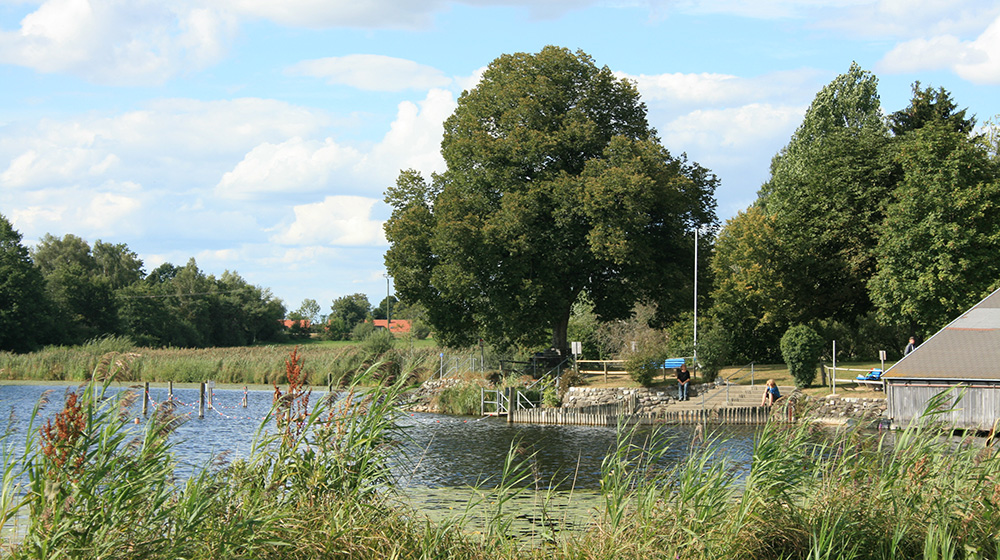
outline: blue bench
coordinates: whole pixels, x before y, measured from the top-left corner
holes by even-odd
[[[667,369],[674,368],[678,368],[685,364],[685,358],[672,358],[665,360],[663,368]]]

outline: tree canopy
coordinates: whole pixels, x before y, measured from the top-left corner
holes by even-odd
[[[403,171],[385,198],[394,210],[384,229],[390,244],[385,261],[402,301],[424,304],[439,339],[448,344],[469,343],[482,334],[502,343],[534,345],[550,335],[554,347],[565,350],[567,325],[573,303],[585,292],[600,319],[626,318],[637,300],[657,301],[665,315],[677,309],[678,293],[689,287],[693,257],[692,227],[715,224],[715,176],[684,157],[675,158],[660,144],[646,118],[646,109],[632,83],[616,78],[607,67],[599,68],[587,54],[548,46],[539,53],[503,55],[492,62],[475,88],[462,94],[455,112],[446,120],[442,151],[448,169],[428,182],[415,171]]]
[[[966,115],[945,89],[913,85],[910,106],[883,117],[875,76],[854,64],[819,92],[790,141],[772,160],[771,175],[753,206],[728,222],[720,233],[712,267],[715,282],[713,315],[733,338],[736,355],[746,359],[775,358],[778,339],[790,325],[807,324],[824,335],[838,338],[838,347],[853,352],[901,347],[900,330],[925,337],[1000,284],[1000,268],[995,257],[1000,247],[1000,170],[992,142],[974,133],[975,119]]]
[[[42,339],[44,302],[43,279],[41,273],[33,264],[30,258],[28,249],[21,244],[21,235],[4,216],[0,214],[0,350],[24,352],[33,349]]]

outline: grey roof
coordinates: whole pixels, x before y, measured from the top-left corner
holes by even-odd
[[[882,378],[897,379],[1000,380],[1000,290],[997,290],[953,321],[922,344],[915,350],[887,370]]]

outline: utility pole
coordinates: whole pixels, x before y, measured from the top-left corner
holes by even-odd
[[[699,228],[697,225],[694,230],[694,299],[693,308],[694,312],[693,337],[693,356],[695,373],[697,376],[698,362],[697,356],[698,334],[698,252]]]

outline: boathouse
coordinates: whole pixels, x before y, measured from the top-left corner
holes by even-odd
[[[885,372],[882,378],[885,384],[887,403],[887,412],[894,426],[902,427],[921,415],[932,397],[945,391],[952,390],[948,397],[955,410],[939,419],[960,429],[991,430],[1000,418],[1000,290],[997,290],[954,320]]]

